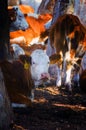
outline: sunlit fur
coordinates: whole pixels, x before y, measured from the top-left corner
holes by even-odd
[[[62,60],[62,73],[65,73],[63,74],[62,75],[65,81],[61,84],[67,84],[70,88],[71,86],[71,73],[74,63],[75,65],[78,58],[80,52],[77,53],[77,58],[76,55],[76,51],[79,45],[79,44],[83,44],[84,39],[86,34],[86,30],[82,24],[81,24],[79,19],[78,17],[71,14],[66,14],[62,16],[61,16],[57,19],[56,23],[53,24],[50,29],[49,35],[50,39],[50,43],[53,49],[54,47],[56,48],[56,52],[57,54],[61,54]],[[67,62],[70,63],[70,66],[68,66]]]

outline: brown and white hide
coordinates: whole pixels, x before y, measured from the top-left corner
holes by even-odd
[[[31,101],[30,96],[31,98],[31,92],[34,86],[33,79],[32,81],[30,70],[29,58],[25,56],[21,56],[23,60],[19,60],[11,62],[7,61],[4,61],[0,63],[0,66],[4,76],[4,79],[7,91],[10,99],[12,103],[26,104],[27,106],[30,105],[31,105]]]
[[[52,25],[50,29],[49,35],[50,39],[50,44],[53,49],[57,51],[55,52],[59,55],[61,55],[62,62],[61,73],[61,85],[65,85],[69,86],[70,91],[71,89],[72,84],[71,79],[71,72],[73,68],[73,66],[77,60],[78,56],[78,54],[76,58],[76,51],[80,43],[83,45],[83,41],[85,37],[86,31],[86,30],[82,24],[81,25],[80,21],[77,16],[71,15],[73,14],[67,14],[60,16],[55,23],[55,24]]]

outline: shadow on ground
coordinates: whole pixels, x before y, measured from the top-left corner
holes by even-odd
[[[47,86],[49,87],[41,88],[37,88],[35,91],[35,97],[34,101],[32,105],[32,107],[22,108],[17,108],[13,109],[15,114],[15,122],[16,124],[21,126],[24,127],[24,130],[86,130],[86,94],[80,92],[69,92],[64,89],[62,89],[58,90],[55,86]]]

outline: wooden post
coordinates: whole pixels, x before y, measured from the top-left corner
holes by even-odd
[[[0,63],[3,60],[7,59],[9,54],[9,23],[7,6],[8,4],[7,5],[7,0],[0,0]],[[13,119],[13,113],[11,107],[10,102],[6,89],[4,82],[4,79],[3,74],[1,70],[1,67],[0,70],[0,130],[8,130],[10,129],[9,126]]]
[[[11,107],[9,98],[5,87],[4,81],[3,74],[0,68],[0,130],[9,130],[9,127],[12,122],[13,118],[13,113]]]

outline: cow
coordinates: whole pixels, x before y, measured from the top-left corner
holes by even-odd
[[[11,102],[11,103],[24,104],[28,106],[31,105],[32,99],[34,98],[32,98],[34,86],[34,83],[31,76],[30,67],[31,58],[25,55],[21,55],[20,59],[19,60],[11,61],[13,60],[9,61],[8,60],[0,62],[1,71],[2,71],[4,78],[4,80],[8,94],[9,98]]]
[[[16,20],[12,22],[11,21],[10,27],[10,31],[12,31],[23,30],[23,31],[27,29],[29,26],[25,18],[23,13],[21,11],[18,6],[13,6],[14,11],[15,9],[16,16]]]
[[[59,17],[55,23],[50,27],[49,35],[50,41],[50,45],[52,49],[53,47],[54,52],[58,54],[58,57],[60,54],[62,61],[62,65],[60,69],[61,71],[61,76],[60,74],[61,78],[60,77],[61,81],[60,83],[62,84],[59,84],[60,86],[65,85],[69,87],[69,90],[73,89],[72,88],[71,76],[71,72],[73,68],[74,63],[75,64],[79,57],[78,58],[80,51],[77,51],[78,47],[81,45],[83,49],[83,41],[85,37],[86,33],[86,29],[84,27],[80,22],[79,18],[77,16],[70,14],[65,14],[61,16],[59,16]],[[58,87],[58,83],[57,81],[57,85]]]
[[[25,40],[24,40],[27,46],[28,45],[29,45],[31,41],[32,43],[33,38],[39,38],[41,32],[45,31],[45,29],[44,25],[52,16],[49,14],[44,14],[46,15],[41,15],[37,18],[30,16],[26,15],[25,18],[29,25],[29,28],[25,30],[26,31],[21,30],[10,32],[10,42],[13,43],[14,42],[15,44],[15,39],[13,38],[21,37],[21,36],[25,38]],[[34,25],[35,22],[35,27]],[[16,42],[17,44],[17,41]],[[19,41],[18,42],[19,44]]]
[[[24,46],[20,47],[19,45],[13,44],[12,48],[13,47],[14,47],[13,52],[11,50],[11,53],[13,57],[14,60],[19,59],[20,56],[25,54],[26,55],[30,56],[31,58],[31,74],[32,78],[34,81],[34,83],[36,87],[40,85],[49,80],[50,76],[49,78],[48,68],[49,70],[49,62],[50,62],[49,58],[46,53],[45,51],[44,53],[45,46],[39,45],[31,45],[33,46],[26,48],[28,47],[22,47]]]

